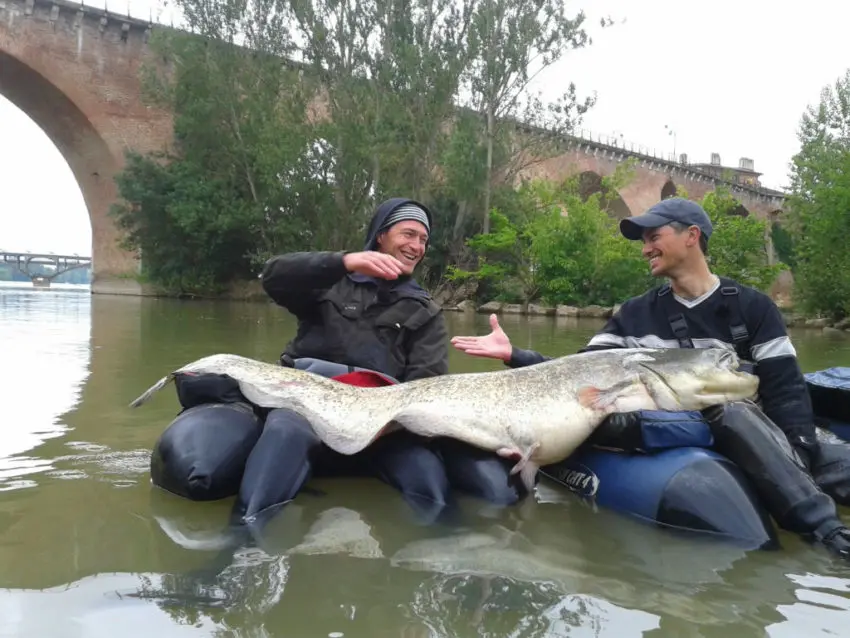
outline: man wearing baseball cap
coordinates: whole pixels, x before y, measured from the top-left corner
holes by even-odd
[[[816,440],[813,413],[807,389],[780,312],[768,295],[711,272],[706,258],[713,227],[708,215],[697,203],[680,197],[661,201],[641,215],[620,220],[620,231],[626,239],[643,242],[642,252],[654,277],[666,277],[668,282],[622,304],[600,332],[593,336],[583,351],[613,348],[638,348],[715,347],[733,350],[752,364],[759,379],[760,408],[751,402],[736,402],[703,414],[714,438],[715,449],[732,459],[748,476],[779,526],[820,542],[845,558],[850,558],[850,531],[839,520],[833,500],[818,487],[810,472],[825,452]],[[490,319],[493,332],[483,337],[456,337],[451,340],[454,346],[472,355],[503,359],[511,367],[531,365],[548,359],[537,352],[513,348],[494,314]],[[640,413],[613,414],[590,438],[591,443],[624,449],[644,449]],[[837,494],[848,489],[833,483]]]

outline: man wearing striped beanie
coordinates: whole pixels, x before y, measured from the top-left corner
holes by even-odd
[[[424,257],[429,239],[431,224],[431,215],[427,208],[417,202],[400,198],[395,198],[386,201],[378,207],[373,217],[368,230],[364,252],[346,255],[349,265],[349,270],[368,276],[390,279],[400,276],[409,276]]]
[[[279,255],[267,261],[261,276],[262,286],[273,301],[295,315],[299,328],[281,356],[282,364],[334,378],[366,369],[401,382],[448,373],[448,335],[441,309],[411,275],[425,255],[432,226],[432,214],[423,204],[407,198],[394,198],[379,204],[368,227],[363,250],[355,252],[298,252]],[[382,436],[363,452],[344,458],[326,446],[316,435],[306,418],[292,411],[279,409],[269,412],[262,435],[249,456],[235,511],[245,517],[295,497],[310,476],[347,474],[346,468],[359,475],[373,475],[395,487],[426,522],[436,519],[451,500],[448,476],[440,457],[424,439],[404,430]]]
[[[284,357],[293,361],[303,358],[320,359],[347,366],[370,369],[402,381],[444,374],[448,371],[448,338],[441,309],[411,276],[425,255],[432,225],[432,214],[423,204],[407,198],[392,198],[379,205],[370,221],[362,251],[291,253],[277,256],[268,261],[261,276],[264,289],[276,303],[286,308],[299,319],[297,336],[286,347]]]

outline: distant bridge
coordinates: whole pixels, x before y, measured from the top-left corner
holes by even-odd
[[[87,256],[71,255],[59,255],[52,253],[39,254],[35,253],[17,253],[0,251],[0,263],[8,264],[30,278],[34,286],[48,288],[52,280],[65,273],[78,268],[90,267],[92,263],[92,258]],[[44,272],[45,268],[40,268],[37,273],[35,266],[41,266],[52,267],[54,271],[49,273]]]

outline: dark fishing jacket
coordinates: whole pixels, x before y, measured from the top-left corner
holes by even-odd
[[[441,309],[412,277],[401,277],[395,280],[384,280],[347,272],[343,262],[344,252],[305,252],[280,255],[269,260],[265,265],[261,278],[264,289],[271,299],[294,314],[298,320],[297,334],[286,347],[282,356],[294,359],[312,357],[350,366],[371,369],[404,381],[448,373],[448,335]],[[367,231],[365,250],[376,250],[377,230],[393,209],[412,200],[396,198],[380,204]]]
[[[628,300],[581,351],[615,348],[714,347],[733,349],[743,358],[755,363],[754,372],[759,378],[759,396],[763,412],[783,430],[794,445],[814,441],[815,433],[811,400],[782,316],[773,301],[765,294],[726,278],[721,278],[717,289],[700,299],[689,301],[679,299],[673,294],[669,284],[654,288],[640,296]],[[520,367],[543,361],[547,358],[533,351],[514,349],[509,366]]]

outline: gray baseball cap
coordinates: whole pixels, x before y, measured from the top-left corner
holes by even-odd
[[[713,230],[712,223],[704,209],[697,203],[684,198],[668,198],[653,206],[641,215],[622,219],[619,225],[622,235],[629,240],[637,240],[642,239],[643,233],[647,228],[657,228],[673,222],[679,222],[689,226],[694,225],[698,227],[708,240]]]

